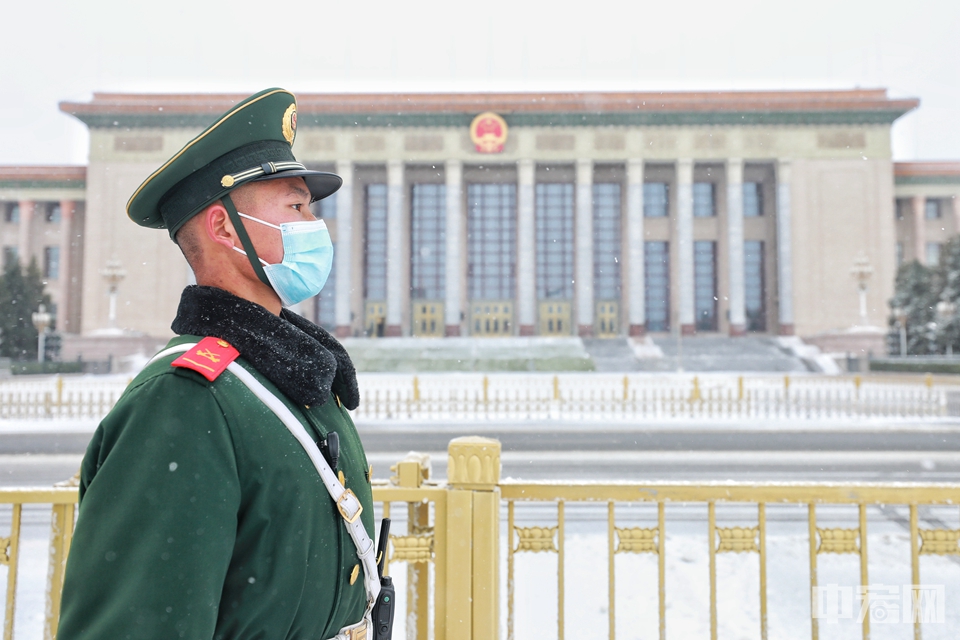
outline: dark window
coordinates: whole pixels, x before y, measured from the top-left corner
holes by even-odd
[[[646,327],[650,331],[669,331],[670,295],[669,264],[669,246],[667,242],[661,241],[649,241],[644,243],[644,259],[645,269],[644,274]]]
[[[668,187],[667,183],[652,182],[643,184],[643,201],[644,217],[668,217]]]
[[[45,279],[55,280],[59,279],[60,248],[57,246],[49,246],[44,248],[44,256],[43,273]]]
[[[411,235],[411,298],[422,300],[440,300],[444,298],[445,282],[445,184],[416,184],[412,186]]]
[[[745,182],[743,185],[743,201],[744,217],[761,217],[763,214],[761,183],[753,182]]]
[[[377,301],[386,299],[387,266],[387,184],[369,184],[366,188],[366,222],[365,255],[365,299]]]
[[[537,296],[538,300],[568,300],[573,298],[574,250],[574,186],[570,183],[538,183],[536,187],[536,276]]]
[[[337,206],[337,194],[335,193],[327,197],[312,204],[312,210],[315,216],[316,217],[322,219],[331,219],[336,218]]]
[[[894,206],[895,220],[903,220],[905,217],[905,213],[909,211],[910,205],[910,200],[908,199],[899,198],[895,200]]]
[[[696,329],[702,331],[717,331],[717,292],[716,269],[716,243],[712,241],[695,241],[694,246],[694,275],[695,297]]]
[[[712,217],[716,215],[714,192],[714,184],[706,182],[697,182],[693,184],[693,217]]]
[[[45,222],[50,223],[59,223],[61,220],[61,207],[59,203],[53,202],[43,204]]]
[[[899,267],[903,265],[904,259],[904,242],[896,242],[896,266]]]
[[[621,185],[617,183],[599,183],[593,185],[594,281],[594,295],[597,300],[619,300],[621,284]]]
[[[515,295],[516,266],[516,185],[511,183],[492,183],[488,184],[467,184],[468,248],[468,292],[471,300],[512,300]]]
[[[925,200],[924,207],[924,214],[926,219],[939,219],[941,216],[941,210],[940,201],[937,199],[931,199],[929,198]]]
[[[18,247],[14,246],[3,246],[3,268],[6,269],[9,265],[17,262],[18,258]]]
[[[935,267],[940,264],[941,252],[941,243],[936,243],[928,242],[925,247],[926,257],[926,266],[931,267]]]
[[[8,223],[18,223],[20,218],[20,210],[19,203],[14,202],[12,203],[8,203],[4,208],[4,221]]]
[[[766,331],[765,285],[764,272],[764,243],[760,241],[749,241],[744,241],[744,281],[746,325],[747,331]]]

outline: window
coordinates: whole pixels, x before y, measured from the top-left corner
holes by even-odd
[[[766,331],[764,264],[764,243],[760,241],[754,241],[746,240],[744,244],[744,284],[747,331],[761,332]]]
[[[904,259],[904,243],[900,242],[896,242],[896,265],[898,268],[903,265]]]
[[[700,331],[717,331],[717,292],[716,269],[716,243],[712,241],[695,241],[694,246],[694,274],[696,329]]]
[[[594,281],[594,295],[597,300],[619,300],[621,284],[621,185],[617,183],[599,183],[593,185]]]
[[[714,184],[705,182],[697,182],[693,184],[693,217],[714,217],[716,214],[714,192]]]
[[[366,300],[386,300],[387,264],[387,184],[369,184],[366,188],[365,286],[364,296]]]
[[[941,244],[937,243],[927,243],[925,249],[926,257],[926,266],[931,267],[938,266],[940,262],[941,250]]]
[[[658,183],[644,183],[643,188],[643,208],[645,217],[668,217],[668,187],[667,183]]]
[[[44,248],[44,257],[43,272],[44,278],[51,280],[57,280],[59,276],[60,248],[57,246],[49,246]]]
[[[573,298],[574,260],[574,185],[570,183],[538,183],[536,187],[535,213],[536,217],[536,276],[537,296],[538,300],[568,300]]]
[[[327,197],[312,204],[312,209],[316,217],[322,219],[332,219],[336,218],[337,206],[337,194],[335,193]]]
[[[4,208],[4,221],[8,223],[19,223],[20,215],[20,210],[19,203],[14,202],[12,203],[7,203]]]
[[[941,216],[941,210],[940,201],[936,199],[927,198],[924,203],[924,215],[925,219],[939,219]]]
[[[645,313],[647,330],[652,332],[669,330],[670,299],[669,260],[669,246],[667,242],[661,241],[650,241],[644,243],[644,261]]]
[[[412,186],[411,208],[411,297],[416,300],[443,300],[445,289],[445,184],[416,184]]]
[[[50,223],[59,223],[61,220],[61,204],[54,202],[43,204],[44,216],[45,222]]]
[[[910,203],[909,199],[899,198],[895,199],[894,208],[895,220],[903,220],[905,217],[905,211],[909,211],[910,207]]]
[[[512,300],[515,295],[516,265],[516,185],[511,183],[491,183],[487,184],[467,184],[467,195],[468,292],[471,300]]]
[[[3,265],[4,270],[10,265],[16,263],[18,260],[18,247],[14,246],[3,246]]]
[[[324,286],[314,300],[316,305],[315,314],[317,324],[322,327],[331,331],[335,329],[336,325],[335,305],[336,295],[336,259],[334,259],[329,276]],[[334,256],[336,256],[336,245],[334,245]]]
[[[743,213],[744,217],[761,217],[763,214],[761,183],[753,182],[746,182],[742,184],[743,190]]]

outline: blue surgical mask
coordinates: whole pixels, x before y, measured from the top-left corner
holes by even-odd
[[[239,212],[240,217],[280,230],[284,254],[282,262],[277,264],[268,264],[261,259],[266,276],[284,306],[291,306],[318,294],[328,279],[333,263],[333,246],[329,233],[323,220],[289,222],[275,225]],[[247,255],[242,249],[234,247],[235,251]]]

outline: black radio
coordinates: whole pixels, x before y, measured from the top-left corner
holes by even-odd
[[[394,615],[395,592],[391,577],[383,575],[388,547],[389,540],[390,518],[383,518],[378,543],[379,558],[377,566],[380,583],[380,591],[372,610],[373,640],[391,640]]]

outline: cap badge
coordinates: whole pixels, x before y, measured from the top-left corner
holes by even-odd
[[[285,140],[292,146],[296,132],[297,118],[296,104],[292,103],[286,110],[283,116],[282,123],[282,133]]]

